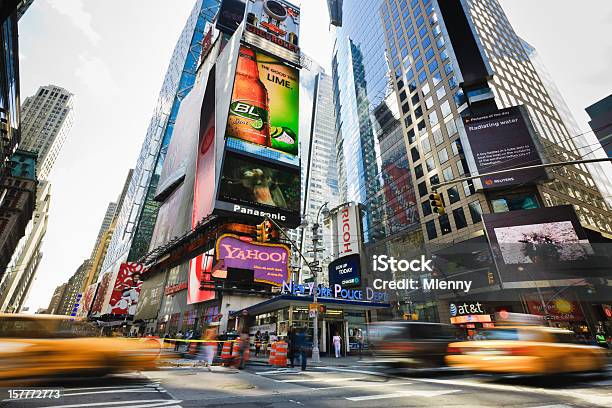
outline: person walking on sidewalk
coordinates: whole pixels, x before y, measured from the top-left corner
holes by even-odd
[[[176,340],[175,341],[175,346],[174,350],[177,351],[179,351],[179,348],[181,344],[181,341],[180,341],[183,337],[183,336],[180,330],[179,330],[175,336]]]
[[[362,354],[364,346],[364,338],[362,330],[358,328],[357,330],[356,328],[356,337],[359,355],[359,360],[363,359],[362,358]]]
[[[334,337],[333,335],[332,341],[334,346],[335,352],[335,357],[337,358],[341,357],[341,343],[342,339],[338,332],[336,331]]]
[[[214,333],[214,329],[208,329],[206,332],[204,340],[205,340],[204,347],[203,346],[205,361],[206,365],[209,372],[212,372],[212,366],[215,355],[217,351],[217,346],[216,337]]]
[[[306,328],[300,328],[295,335],[296,351],[299,351],[301,360],[301,370],[304,371],[306,370],[307,360],[307,354],[310,348],[310,346],[307,337]]]
[[[287,337],[288,349],[288,356],[291,368],[294,368],[294,363],[296,355],[297,350],[296,349],[296,337],[295,328],[291,327],[289,333]]]
[[[260,350],[262,342],[262,336],[260,330],[256,330],[258,331],[255,334],[255,356],[258,357],[259,355]]]

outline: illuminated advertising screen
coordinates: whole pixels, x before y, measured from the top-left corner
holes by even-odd
[[[282,0],[255,0],[251,2],[246,15],[246,23],[244,37],[245,41],[262,49],[270,52],[294,63],[299,63],[299,38],[300,10],[295,6]]]
[[[463,118],[465,129],[468,141],[468,148],[465,149],[469,160],[480,174],[521,167],[542,164],[542,160],[539,153],[528,115],[520,106],[510,107],[491,114]],[[534,182],[547,177],[544,169],[538,168],[528,170],[516,171],[481,177],[483,188],[487,189]]]
[[[243,45],[240,49],[226,131],[228,141],[232,148],[249,152],[273,159],[287,161],[297,165],[299,117],[299,71],[289,66],[278,59]]]
[[[219,11],[217,16],[216,27],[218,30],[231,35],[235,32],[244,18],[244,14],[247,0],[222,0]]]
[[[198,303],[213,299],[215,298],[215,290],[202,290],[202,284],[211,281],[211,274],[214,255],[213,256],[214,249],[213,249],[192,259],[189,265],[190,269],[188,277],[187,298],[187,303],[190,304]]]
[[[120,315],[134,315],[136,310],[140,291],[142,284],[141,275],[144,270],[144,265],[132,262],[127,262],[121,264],[116,278],[112,288],[112,292],[107,310],[107,314]]]
[[[337,284],[341,285],[343,287],[356,287],[361,285],[360,255],[356,254],[343,257],[336,260],[329,264],[328,269],[330,286]]]
[[[539,280],[566,279],[588,276],[589,260],[592,248],[571,205],[560,206],[527,210],[521,210],[483,215],[483,219],[496,263],[500,271],[503,282]]]
[[[231,234],[226,234],[217,240],[216,249],[216,254],[217,260],[222,261],[224,268],[234,268],[252,270],[254,271],[253,279],[255,282],[266,283],[276,286],[282,286],[282,283],[289,280],[289,268],[290,252],[287,246],[280,244],[271,244],[251,242],[246,242]]]
[[[267,162],[226,152],[217,199],[217,208],[235,213],[260,217],[268,217],[290,227],[296,227],[300,222],[299,212],[300,208],[300,168],[276,167]]]

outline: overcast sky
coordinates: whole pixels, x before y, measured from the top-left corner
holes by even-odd
[[[52,196],[50,221],[43,248],[43,259],[27,304],[32,311],[46,306],[55,287],[68,279],[90,254],[108,202],[116,200],[128,170],[135,164],[174,45],[194,4],[193,0],[36,0],[19,23],[21,93],[22,99],[35,93],[40,85],[54,84],[65,88],[77,95],[75,124],[51,174]],[[518,34],[537,48],[582,129],[588,129],[584,107],[612,93],[612,77],[610,70],[612,59],[612,0],[587,0],[578,6],[572,0],[499,0]],[[301,48],[312,58],[328,69],[331,47],[325,0],[302,0]]]

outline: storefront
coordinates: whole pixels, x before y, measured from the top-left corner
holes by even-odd
[[[318,323],[319,347],[321,355],[327,355],[333,350],[332,338],[336,333],[342,337],[342,351],[344,355],[358,349],[358,345],[356,336],[359,330],[364,334],[364,339],[367,344],[367,324],[369,320],[369,311],[391,307],[388,303],[332,298],[319,298],[317,304],[324,307],[324,312],[319,314]],[[291,328],[306,328],[311,339],[313,335],[314,319],[309,316],[309,306],[312,302],[312,297],[289,294],[283,294],[233,313],[232,317],[249,320],[251,328],[256,327],[265,328],[269,335],[271,341],[287,338]]]

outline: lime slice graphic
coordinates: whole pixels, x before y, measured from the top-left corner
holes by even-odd
[[[253,120],[252,127],[255,129],[259,130],[263,128],[263,122],[261,119],[261,118],[254,121]]]

